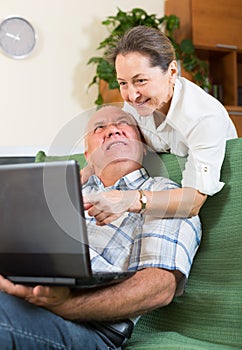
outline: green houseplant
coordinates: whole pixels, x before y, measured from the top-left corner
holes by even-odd
[[[193,80],[200,86],[205,89],[209,89],[208,76],[208,65],[206,61],[202,61],[197,57],[193,43],[190,39],[185,39],[179,44],[174,38],[174,31],[180,28],[180,19],[174,15],[164,16],[159,18],[154,14],[148,14],[143,9],[135,8],[128,12],[125,12],[119,9],[115,16],[109,16],[101,23],[109,29],[109,36],[100,43],[97,49],[102,50],[103,54],[98,57],[91,57],[87,64],[96,64],[96,72],[89,86],[96,84],[100,85],[100,81],[102,80],[108,83],[109,89],[118,89],[119,87],[116,79],[114,66],[108,62],[107,55],[110,48],[114,47],[117,40],[124,32],[133,27],[139,25],[144,25],[156,28],[163,31],[170,39],[175,47],[177,60],[179,60],[186,71],[190,73]],[[100,90],[98,96],[95,102],[96,105],[100,105],[104,102]]]

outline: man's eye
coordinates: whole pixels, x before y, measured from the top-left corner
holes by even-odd
[[[129,125],[129,122],[128,121],[124,119],[125,120],[121,120],[116,123],[119,125]]]
[[[94,133],[97,133],[102,131],[105,126],[103,125],[99,125],[94,128]]]

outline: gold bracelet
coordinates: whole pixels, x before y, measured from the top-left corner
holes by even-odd
[[[139,214],[143,214],[145,212],[147,203],[147,197],[144,192],[143,190],[138,190],[138,191],[140,195],[140,196],[139,200],[141,204],[141,208],[139,212]]]

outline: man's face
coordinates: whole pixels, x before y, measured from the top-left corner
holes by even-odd
[[[86,137],[86,144],[87,148],[85,155],[90,165],[94,166],[95,173],[97,174],[109,165],[114,163],[131,162],[135,165],[133,170],[139,168],[142,162],[144,149],[141,140],[139,131],[135,121],[131,116],[119,108],[111,106],[103,108],[94,114],[88,125],[88,131]]]

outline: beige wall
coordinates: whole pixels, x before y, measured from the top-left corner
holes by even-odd
[[[88,90],[88,86],[94,74],[95,67],[86,65],[89,58],[100,53],[95,51],[99,43],[107,34],[106,28],[101,23],[107,16],[116,14],[118,7],[124,10],[129,10],[135,7],[141,7],[149,13],[156,13],[161,17],[164,12],[164,0],[91,0],[87,1],[71,0],[0,0],[0,20],[11,15],[19,15],[24,17],[32,23],[38,33],[37,45],[32,55],[25,60],[13,60],[0,53],[0,106],[1,120],[0,155],[13,154],[33,154],[41,148],[48,152],[50,145],[58,132],[75,116],[93,107],[97,93],[96,86]]]

